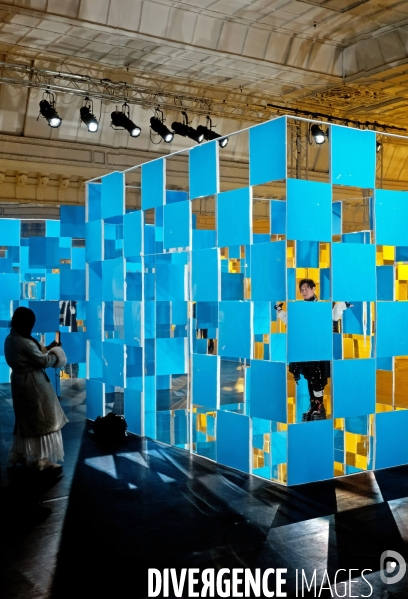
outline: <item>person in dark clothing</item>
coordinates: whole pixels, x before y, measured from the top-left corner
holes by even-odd
[[[289,371],[293,376],[297,384],[302,375],[307,381],[310,400],[310,406],[307,412],[302,416],[305,421],[326,419],[326,412],[323,401],[324,395],[324,389],[327,385],[330,374],[330,361],[307,361],[305,362],[293,362],[289,364]],[[316,285],[312,279],[304,278],[299,283],[299,289],[304,301],[315,302],[319,301],[316,295]],[[337,322],[341,317],[343,311],[349,306],[344,302],[338,302],[333,309],[333,322]],[[287,314],[282,308],[283,304],[277,304],[275,307],[279,319],[286,325],[287,323]]]

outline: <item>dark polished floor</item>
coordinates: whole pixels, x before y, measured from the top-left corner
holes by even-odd
[[[386,550],[396,551],[408,559],[408,466],[324,482],[286,488],[218,466],[211,462],[136,436],[129,437],[127,444],[112,452],[97,446],[85,420],[85,398],[83,381],[63,381],[62,404],[70,420],[63,430],[65,450],[64,476],[58,479],[10,474],[7,470],[7,453],[11,441],[13,418],[8,385],[0,385],[1,489],[0,533],[0,597],[6,599],[147,598],[148,568],[175,568],[179,577],[183,568],[205,569],[238,568],[264,573],[267,568],[286,568],[284,590],[288,597],[341,597],[408,598],[408,572],[400,582],[389,585],[380,579],[380,556]],[[275,573],[269,576],[269,589],[275,590]],[[193,596],[186,586],[179,597]],[[302,584],[302,570],[311,592]],[[176,596],[171,585],[168,597]]]

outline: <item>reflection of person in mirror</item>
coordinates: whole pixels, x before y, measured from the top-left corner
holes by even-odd
[[[71,300],[60,301],[60,313],[59,318],[60,322],[60,326],[66,326],[70,327],[70,332],[78,332],[77,313],[77,301]],[[71,378],[78,378],[79,370],[79,363],[70,363],[64,368],[64,372]]]
[[[330,361],[309,361],[305,362],[293,362],[289,364],[289,370],[293,375],[297,384],[302,374],[308,384],[308,388],[310,400],[310,405],[309,409],[303,416],[303,420],[321,420],[326,418],[326,413],[323,401],[324,395],[324,389],[330,376]],[[311,279],[306,278],[299,281],[299,289],[304,301],[315,302],[319,301],[316,295],[316,283]],[[344,302],[337,302],[334,307],[332,312],[333,324],[333,330],[338,330],[338,321],[341,319],[343,312],[351,304]],[[274,306],[277,311],[278,318],[287,326],[287,314],[282,308],[283,304],[281,303]]]

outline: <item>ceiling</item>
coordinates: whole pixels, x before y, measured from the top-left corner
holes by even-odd
[[[408,130],[408,0],[185,0],[3,0],[0,4],[0,61],[124,82],[151,90],[151,99],[159,102],[162,93],[173,93],[173,106],[164,111],[168,125],[180,117],[180,96],[190,95],[196,99],[190,103],[193,125],[203,122],[193,108],[216,112],[217,132],[227,134],[269,118],[274,114],[299,110],[330,115],[339,119],[376,122]],[[114,131],[109,125],[114,102],[95,100],[94,110],[102,125],[96,134],[90,134],[79,123],[79,108],[84,100],[75,94],[57,93],[57,109],[64,123],[54,131],[42,119],[37,120],[42,90],[7,84],[0,86],[0,134],[43,140],[51,140],[157,152],[177,151],[195,144],[176,136],[172,144],[155,146],[157,139],[150,137],[149,120],[153,113],[151,106],[140,104],[131,105],[131,118],[143,128],[141,137],[133,140],[124,131]],[[239,160],[240,154],[234,149],[233,156]]]

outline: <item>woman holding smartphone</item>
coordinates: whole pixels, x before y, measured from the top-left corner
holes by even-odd
[[[19,307],[14,312],[11,323],[11,330],[5,341],[4,349],[6,361],[12,370],[11,377],[11,389],[15,419],[14,438],[10,454],[10,466],[21,464],[32,467],[40,471],[45,470],[61,471],[61,466],[56,462],[63,461],[64,454],[61,429],[68,420],[63,411],[54,390],[44,369],[51,367],[63,367],[66,363],[66,355],[55,340],[46,348],[30,335],[36,321],[34,311],[24,307]]]

